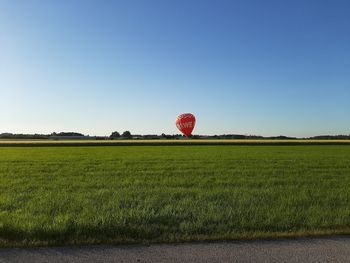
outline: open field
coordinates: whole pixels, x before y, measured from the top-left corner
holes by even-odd
[[[276,146],[203,145],[197,146],[89,147],[0,147],[0,246],[44,245],[153,242],[170,242],[200,240],[244,239],[339,234],[350,234],[350,145]]]
[[[259,146],[264,145],[339,145],[350,145],[350,140],[270,140],[266,139],[262,140],[255,140],[251,139],[247,140],[236,140],[214,139],[181,139],[179,140],[56,140],[0,140],[0,147],[27,147],[25,146],[33,147],[38,146],[42,147],[49,146],[160,146],[165,146],[194,145],[255,145]]]

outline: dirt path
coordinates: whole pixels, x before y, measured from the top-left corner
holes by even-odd
[[[0,249],[0,262],[33,262],[37,263],[44,262],[350,262],[350,237],[342,238],[330,238],[287,240],[265,241],[230,242],[210,243],[192,243],[171,245],[171,244],[162,245],[140,246],[98,246],[76,247],[35,248],[25,249]]]

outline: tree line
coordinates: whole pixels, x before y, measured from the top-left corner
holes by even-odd
[[[162,133],[161,135],[153,134],[142,135],[140,134],[133,134],[128,130],[121,133],[117,131],[112,132],[109,136],[91,136],[76,132],[54,132],[50,134],[24,134],[2,133],[0,135],[0,139],[30,139],[34,140],[59,139],[63,139],[67,138],[74,139],[109,140],[113,140],[132,139],[136,140],[141,139],[145,140],[150,139],[180,139],[184,137],[183,135],[179,134],[168,134]],[[267,137],[254,135],[226,134],[220,135],[194,135],[190,138],[195,139],[234,139],[241,140],[239,139],[252,140],[294,140],[298,139],[313,140],[350,140],[350,135],[327,135],[308,137],[302,138],[283,136],[279,136]]]

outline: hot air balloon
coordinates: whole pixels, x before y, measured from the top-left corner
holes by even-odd
[[[194,128],[196,120],[194,116],[195,115],[193,115],[189,113],[185,113],[187,114],[182,114],[177,117],[176,120],[176,126],[186,137],[190,137]]]

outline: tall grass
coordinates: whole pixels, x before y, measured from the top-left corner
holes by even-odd
[[[16,147],[0,148],[0,246],[23,245],[152,242],[166,242],[194,240],[232,239],[341,233],[350,234],[350,146],[189,146],[121,147]]]

